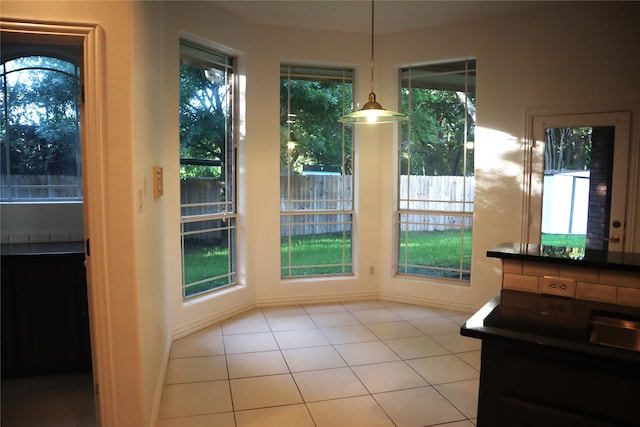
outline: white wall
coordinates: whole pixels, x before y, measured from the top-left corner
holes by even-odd
[[[159,372],[144,371],[143,364],[158,368],[164,356],[163,351],[153,352],[159,341],[168,342],[167,333],[157,329],[152,331],[150,324],[141,321],[141,310],[144,306],[156,318],[164,317],[163,307],[145,306],[151,283],[139,283],[154,275],[138,275],[138,255],[136,247],[138,241],[157,239],[155,246],[147,245],[146,257],[155,258],[164,245],[162,233],[151,233],[147,230],[136,232],[134,177],[139,176],[134,158],[133,121],[132,5],[127,2],[94,1],[90,2],[45,2],[2,1],[1,17],[25,21],[65,24],[77,23],[89,26],[97,25],[96,32],[103,43],[98,46],[97,59],[100,75],[96,85],[104,88],[104,98],[86,100],[97,109],[100,121],[95,140],[85,141],[92,153],[91,166],[83,171],[93,176],[96,187],[86,189],[85,205],[104,206],[104,210],[92,218],[85,217],[84,222],[93,221],[90,227],[94,230],[100,230],[100,235],[92,235],[92,259],[88,273],[95,273],[96,283],[89,281],[89,294],[100,293],[101,299],[98,303],[106,320],[98,325],[92,324],[92,342],[95,338],[106,344],[93,354],[94,362],[98,360],[101,401],[108,409],[108,426],[150,426],[155,387]],[[163,276],[162,265],[153,265],[154,269],[160,269]],[[97,284],[101,289],[93,289]]]
[[[468,57],[477,57],[477,123],[475,147],[476,187],[475,192],[472,279],[470,287],[452,286],[391,277],[390,267],[382,273],[381,294],[438,302],[463,307],[478,307],[491,297],[500,287],[499,261],[484,257],[487,249],[502,242],[519,241],[522,219],[522,143],[525,138],[525,118],[528,110],[544,108],[595,109],[618,107],[637,108],[640,101],[640,82],[637,78],[640,67],[637,57],[637,42],[640,38],[637,4],[579,2],[549,12],[394,35],[384,38],[382,60],[385,64],[382,81],[394,82],[395,66]],[[387,202],[394,197],[391,168],[383,167],[382,218],[391,218],[393,205]],[[391,259],[392,247],[386,246],[381,249],[381,260]],[[381,226],[384,241],[392,241],[391,227]],[[389,91],[383,90],[378,96],[383,99],[393,98],[395,87],[389,87]],[[383,159],[393,158],[393,147],[385,146]],[[637,154],[639,148],[637,129],[631,145]]]
[[[610,4],[581,3],[550,13],[377,37],[376,94],[386,108],[397,109],[399,66],[476,56],[478,64],[475,215],[471,287],[393,277],[393,217],[396,160],[394,124],[364,128],[357,131],[356,276],[337,279],[280,280],[279,268],[279,66],[281,61],[350,65],[357,69],[357,101],[363,102],[368,94],[369,36],[257,26],[202,1],[133,5],[123,2],[2,2],[2,17],[65,22],[96,22],[104,30],[105,98],[99,101],[104,113],[103,181],[105,273],[108,279],[109,323],[107,330],[113,345],[110,360],[117,404],[116,425],[149,425],[158,401],[158,390],[169,340],[256,304],[275,304],[375,296],[468,309],[478,308],[498,290],[500,283],[499,263],[483,256],[496,243],[520,240],[521,221],[522,147],[527,109],[539,108],[639,104],[640,84],[637,58],[638,25],[633,2]],[[207,40],[237,56],[240,81],[239,171],[241,264],[240,286],[184,303],[180,296],[178,144],[178,41],[180,33]],[[155,164],[164,168],[166,195],[155,201],[151,195],[151,169]],[[638,151],[637,129],[631,146]],[[368,276],[368,266],[375,266],[376,274]]]
[[[18,203],[14,204],[4,204],[0,206],[0,226],[2,243],[25,243],[82,241],[84,232],[83,211],[82,203]]]
[[[245,122],[241,125],[240,148],[241,158],[240,210],[242,214],[241,241],[244,248],[240,287],[220,297],[186,304],[171,296],[172,323],[178,332],[244,304],[279,304],[374,296],[472,310],[485,303],[500,287],[500,262],[485,257],[486,250],[501,242],[521,240],[523,151],[526,112],[530,109],[560,107],[598,108],[602,105],[637,106],[638,84],[632,62],[638,32],[627,4],[605,5],[579,4],[545,13],[376,37],[376,92],[386,108],[397,108],[399,66],[471,57],[478,58],[478,116],[476,146],[476,185],[472,279],[471,286],[393,276],[393,228],[396,158],[394,125],[358,128],[356,147],[357,192],[354,277],[280,280],[279,264],[279,209],[278,205],[279,157],[278,92],[279,66],[282,61],[326,65],[355,66],[358,80],[356,102],[365,101],[369,90],[369,36],[254,25],[207,4],[182,2],[167,15],[166,49],[169,65],[177,61],[176,32],[186,31],[235,51],[244,67],[240,74],[246,91],[241,93]],[[177,117],[167,125],[167,135],[177,135]],[[179,282],[179,268],[171,272],[171,282]],[[177,205],[177,178],[170,190]],[[168,176],[177,176],[177,161],[168,171]],[[176,105],[177,88],[166,103]],[[608,81],[605,88],[593,86],[598,81]],[[168,76],[168,93],[176,86]],[[207,16],[216,16],[216,25],[210,25]],[[369,266],[377,272],[369,277]],[[566,22],[582,22],[577,27]],[[177,227],[170,232],[177,236]]]

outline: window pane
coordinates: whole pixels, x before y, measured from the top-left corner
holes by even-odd
[[[182,238],[184,285],[184,297],[190,296],[236,282],[236,276],[233,253],[234,252],[233,243],[235,239],[235,221],[233,218],[228,220],[212,220],[191,222],[182,224]]]
[[[423,275],[448,279],[468,280],[470,276],[471,256],[471,242],[472,220],[470,216],[409,214],[411,215],[400,215],[398,258],[398,269],[400,273],[407,274]]]
[[[189,297],[214,289],[237,283],[236,257],[235,156],[232,127],[233,69],[232,58],[186,42],[181,42],[180,87],[180,170],[181,226],[183,266],[183,297]]]
[[[400,148],[398,186],[399,243],[398,250],[398,273],[458,280],[469,280],[472,219],[474,196],[474,176],[475,90],[475,60],[430,64],[401,70],[401,96],[402,110],[410,119],[400,127]]]
[[[282,251],[282,276],[307,276],[333,274],[344,274],[352,272],[351,245],[352,215],[344,214],[319,214],[315,215],[282,215],[281,219]]]
[[[353,211],[353,154],[351,129],[339,123],[338,118],[352,108],[352,71],[344,69],[328,69],[302,66],[282,65],[281,70],[281,154],[280,165],[281,169],[280,194],[282,218],[282,277],[289,277],[352,273],[351,258],[351,226]]]
[[[233,207],[233,192],[230,187],[233,183],[233,147],[231,143],[231,89],[230,68],[217,68],[217,64],[207,64],[203,61],[197,62],[190,57],[183,60],[180,66],[180,172],[183,191],[189,192],[188,196],[183,194],[183,204],[196,205],[198,209],[184,209],[182,215],[229,212]]]
[[[62,200],[78,200],[82,199],[80,137],[79,69],[75,64],[52,57],[30,56],[3,62],[2,77],[2,98],[0,102],[2,118],[1,144],[1,178],[2,190],[1,199],[6,201],[31,199]]]

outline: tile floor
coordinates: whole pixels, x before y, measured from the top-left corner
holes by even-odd
[[[175,341],[171,348],[157,427],[251,427],[358,427],[392,426],[403,427],[445,426],[452,427],[471,427],[475,425],[480,363],[480,341],[460,336],[459,329],[471,314],[385,301],[360,302],[280,307],[255,309]]]
[[[3,379],[1,385],[1,411],[0,424],[4,427],[96,427],[95,407],[93,397],[93,381],[91,373]]]

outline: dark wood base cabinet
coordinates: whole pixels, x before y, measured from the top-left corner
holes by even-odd
[[[91,362],[86,283],[84,265],[84,254],[56,254],[49,255],[2,256],[1,276],[2,354],[2,378],[91,371]]]
[[[640,368],[637,363],[603,357],[530,343],[495,339],[483,339],[482,348],[481,373],[477,427],[623,427],[640,426]]]

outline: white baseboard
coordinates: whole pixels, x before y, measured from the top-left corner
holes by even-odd
[[[162,363],[155,389],[154,396],[153,405],[151,415],[151,421],[150,426],[156,426],[158,421],[159,413],[164,386],[166,374],[172,342],[169,338],[165,343],[165,347],[163,351]]]
[[[207,327],[214,325],[234,316],[254,308],[256,304],[252,302],[229,307],[224,310],[196,320],[174,329],[171,332],[171,339],[175,340],[196,332]]]

